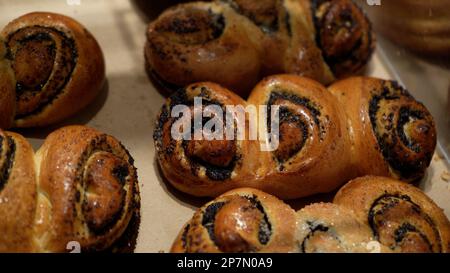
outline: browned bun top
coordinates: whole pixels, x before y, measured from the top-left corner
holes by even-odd
[[[360,220],[370,226],[375,239],[395,252],[450,252],[450,223],[441,209],[421,190],[411,185],[387,178],[370,176],[353,180],[343,187],[335,196],[334,203],[352,209]]]
[[[42,204],[51,204],[47,207],[48,223],[49,230],[37,228],[37,236],[40,240],[42,251],[63,251],[67,243],[71,241],[78,241],[84,250],[103,250],[109,247],[123,234],[139,205],[139,196],[136,171],[133,160],[126,149],[114,138],[90,128],[79,126],[69,126],[56,131],[49,135],[44,144],[38,152],[38,156],[40,160],[39,189]]]
[[[234,89],[243,96],[257,81],[260,71],[260,47],[257,43],[260,35],[256,27],[248,28],[249,22],[242,21],[240,17],[229,6],[211,2],[192,2],[178,5],[168,9],[149,25],[147,32],[147,40],[145,48],[146,63],[148,72],[160,81],[171,85],[182,86],[202,81],[212,81]]]
[[[382,153],[394,171],[399,173],[401,177],[408,180],[412,180],[423,177],[425,170],[429,166],[436,147],[437,139],[437,134],[434,120],[431,114],[425,106],[413,98],[406,89],[394,82],[390,81],[381,81],[377,87],[372,90],[372,97],[369,103],[369,112],[371,123],[379,144]]]
[[[340,110],[335,106],[333,96],[320,84],[313,80],[293,75],[276,75],[266,78],[257,85],[251,94],[248,103],[256,105],[267,105],[269,114],[273,107],[279,107],[279,135],[280,145],[274,152],[274,156],[278,164],[279,169],[283,170],[297,167],[296,158],[299,162],[303,158],[308,158],[310,154],[319,153],[322,148],[327,149],[329,143],[336,140],[336,134],[341,136],[343,128],[340,125]],[[268,114],[268,130],[270,133],[270,115]],[[321,143],[328,143],[324,145]]]
[[[254,189],[242,188],[226,193],[199,209],[192,219],[182,231],[172,247],[172,252],[184,252],[193,253],[216,252],[236,253],[251,252],[288,252],[294,250],[294,236],[295,220],[294,211],[281,201],[274,197]]]
[[[329,89],[344,107],[352,128],[351,133],[354,144],[353,155],[356,160],[354,164],[360,176],[370,174],[385,176],[390,176],[406,181],[414,181],[422,178],[431,162],[437,143],[436,127],[433,117],[426,107],[418,101],[404,88],[396,82],[368,77],[353,77],[334,83]]]
[[[104,82],[105,74],[105,66],[102,52],[95,38],[79,23],[73,19],[59,14],[43,12],[35,12],[21,16],[8,24],[1,33],[5,40],[7,53],[7,57],[10,61],[16,80],[16,97],[15,126],[22,127],[43,126],[59,121],[75,113],[92,101],[99,92]]]
[[[312,5],[313,15],[316,28],[316,37],[318,45],[321,50],[326,62],[330,66],[336,77],[340,78],[358,73],[366,64],[374,48],[374,36],[369,22],[367,18],[360,8],[351,0],[312,0]]]

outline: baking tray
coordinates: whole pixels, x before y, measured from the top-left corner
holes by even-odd
[[[18,131],[28,138],[36,149],[40,146],[47,135],[52,131],[62,126],[72,124],[85,124],[112,135],[122,141],[134,157],[138,171],[142,202],[140,231],[135,252],[168,252],[174,239],[184,224],[191,218],[194,211],[209,200],[198,198],[192,198],[173,189],[161,177],[155,158],[155,152],[152,137],[156,116],[165,99],[155,88],[147,76],[144,67],[143,49],[147,23],[164,9],[176,1],[80,0],[28,0],[14,1],[0,0],[0,7],[3,14],[0,19],[0,26],[5,25],[11,20],[23,14],[34,11],[47,11],[61,13],[72,17],[81,22],[92,32],[99,42],[104,52],[107,70],[107,84],[99,97],[86,109],[74,117],[61,124],[47,128]],[[443,208],[450,218],[450,184],[440,177],[447,168],[442,154],[435,156],[426,177],[419,186]],[[389,79],[401,80],[392,68],[392,64],[385,62],[389,58],[379,46],[367,70],[368,75]],[[297,209],[310,202],[325,201],[332,195],[322,195],[288,203]],[[424,83],[429,80],[425,76],[420,80]]]

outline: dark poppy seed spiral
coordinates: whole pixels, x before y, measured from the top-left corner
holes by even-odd
[[[426,169],[430,164],[436,145],[436,132],[433,118],[425,106],[415,100],[407,91],[397,84],[393,82],[384,82],[382,90],[373,90],[371,99],[369,103],[369,114],[373,130],[377,139],[380,149],[385,159],[394,170],[403,178],[409,180],[414,180],[422,177]]]
[[[75,42],[67,33],[52,27],[45,27],[36,25],[22,28],[9,35],[6,43],[8,52],[8,56],[11,61],[17,80],[16,88],[17,106],[16,119],[22,119],[40,113],[49,105],[63,92],[65,87],[69,81],[77,63],[77,50]]]
[[[441,252],[442,248],[442,239],[435,223],[431,217],[423,211],[421,207],[412,201],[410,197],[406,195],[400,195],[384,194],[374,201],[368,214],[368,222],[372,230],[374,237],[383,244],[394,250],[401,247],[403,252]]]
[[[1,135],[1,131],[0,133],[0,192],[2,191],[9,179],[14,162],[14,160],[16,149],[16,145],[13,139],[4,135]]]
[[[332,70],[334,74],[341,78],[344,75],[354,74],[364,66],[368,61],[373,49],[373,38],[370,23],[360,8],[350,0],[313,0],[311,5],[314,22],[316,29],[316,40],[318,45],[321,49],[325,60]]]
[[[319,130],[319,138],[322,139],[325,133],[321,120],[321,112],[318,106],[309,99],[304,97],[300,97],[288,92],[281,90],[276,90],[271,93],[267,106],[268,104],[267,127],[270,134],[271,132],[271,113],[273,106],[278,105],[280,106],[279,115],[279,138],[280,144],[278,148],[273,154],[282,167],[287,161],[288,161],[302,150],[311,133],[308,128],[310,124],[308,124],[303,117],[295,113],[295,110],[283,104],[284,101],[293,104],[295,106],[306,108],[311,115],[311,117],[315,125]]]

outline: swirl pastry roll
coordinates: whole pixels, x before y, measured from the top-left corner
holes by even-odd
[[[255,105],[267,105],[269,114],[274,106],[279,107],[279,145],[273,152],[259,152],[263,154],[268,154],[271,160],[269,164],[262,164],[263,173],[265,174],[264,181],[259,187],[267,192],[274,193],[281,198],[290,199],[307,196],[316,193],[328,192],[340,186],[351,178],[352,172],[348,167],[350,162],[350,155],[347,151],[351,148],[346,130],[345,115],[334,101],[334,97],[320,84],[311,80],[292,75],[280,75],[267,78],[257,85],[250,95],[248,103]],[[267,127],[269,135],[271,128],[269,118]]]
[[[295,214],[292,209],[277,198],[256,190],[244,188],[226,193],[198,210],[190,221],[183,229],[174,243],[171,251],[177,253],[218,253],[222,252],[231,253],[254,252],[292,252],[295,247],[294,239],[295,223]]]
[[[30,145],[22,136],[12,133],[6,133],[0,130],[0,235],[0,253],[9,252],[29,252],[35,249],[33,238],[33,228],[37,203],[36,176],[34,165],[34,153]]]
[[[413,182],[423,177],[436,148],[436,130],[433,118],[424,105],[417,101],[403,88],[394,82],[371,78],[357,77],[335,83],[328,90],[318,82],[294,75],[276,75],[264,79],[255,87],[246,102],[230,91],[212,83],[193,84],[177,92],[167,101],[159,115],[154,135],[158,161],[164,175],[178,190],[197,196],[216,196],[234,188],[249,187],[262,190],[283,199],[293,199],[333,191],[351,179],[367,175],[377,175],[395,178],[407,182]],[[241,106],[244,115],[231,115],[232,121],[228,121],[228,106]],[[222,112],[212,115],[205,115],[210,107],[217,107]],[[245,129],[231,131],[231,136],[222,132],[229,132],[230,124],[237,128],[241,127],[245,123]],[[185,132],[181,138],[174,137],[173,133],[181,129]],[[195,99],[201,99],[202,103],[196,115]],[[185,106],[185,110],[179,112],[178,106]],[[188,117],[188,126],[181,126]],[[258,137],[251,138],[257,130]],[[215,123],[216,117],[223,122]],[[200,140],[195,136],[200,131]],[[239,131],[246,133],[243,138]],[[217,134],[223,138],[217,139]]]
[[[248,91],[257,83],[260,73],[261,62],[260,58],[262,49],[259,43],[262,37],[257,28],[250,23],[240,18],[230,6],[216,3],[197,2],[178,5],[165,11],[157,20],[150,24],[147,33],[147,40],[145,48],[145,52],[147,71],[163,81],[178,86],[182,86],[201,81],[213,81],[240,92]]]
[[[36,162],[39,167],[38,176],[38,205],[36,215],[35,234],[39,252],[59,252],[64,251],[68,242],[73,241],[79,242],[83,250],[88,251],[104,250],[113,244],[123,234],[133,216],[139,213],[139,195],[136,170],[133,164],[133,160],[126,149],[114,138],[90,128],[75,126],[59,129],[51,134],[36,154]]]
[[[231,122],[234,126],[231,139],[225,135],[227,131],[223,122],[220,137],[209,140],[203,129],[216,117],[226,121],[227,106],[239,106],[246,107],[247,103],[239,97],[230,91],[212,83],[197,83],[180,90],[171,96],[163,107],[159,115],[154,134],[154,138],[158,161],[165,176],[176,188],[196,196],[215,196],[237,187],[242,183],[252,181],[257,174],[261,158],[257,158],[258,141],[239,140],[238,131],[239,122],[247,121],[248,115],[236,115],[232,117]],[[207,118],[203,114],[210,107],[219,107],[222,113],[216,113]],[[178,106],[187,106],[189,113],[176,112]],[[195,99],[201,99],[201,106],[195,109]],[[174,130],[181,133],[180,138],[175,138],[173,134]],[[200,122],[199,127],[195,128],[197,117]],[[188,128],[183,128],[183,124],[188,124]],[[195,137],[200,133],[200,138]]]
[[[416,100],[402,87],[395,82],[365,77],[356,77],[334,83],[329,89],[336,97],[347,113],[349,131],[352,142],[352,151],[353,167],[358,173],[357,177],[370,174],[397,178],[406,181],[412,181],[421,179],[430,163],[435,150],[437,141],[435,124],[432,116],[425,106]]]
[[[0,125],[4,128],[13,127],[27,127],[44,126],[58,122],[76,113],[92,101],[99,93],[104,83],[105,73],[103,54],[96,40],[81,24],[70,18],[62,15],[51,13],[36,12],[21,16],[10,23],[2,30],[1,35],[5,41],[6,58],[10,64],[15,78],[13,95],[14,101],[9,98],[6,110],[2,108],[0,116],[4,116]],[[0,49],[0,56],[4,52]],[[3,61],[0,67],[4,67]]]
[[[185,85],[200,81],[212,81],[234,90],[241,96],[246,97],[254,84],[264,76],[282,73],[290,73],[312,78],[324,84],[328,84],[338,78],[359,73],[369,60],[374,47],[374,40],[370,24],[361,10],[350,0],[218,0],[211,2],[195,2],[176,6],[165,11],[153,22],[149,25],[145,50],[148,71],[156,77],[173,85]]]
[[[370,242],[374,242],[370,228],[362,222],[358,221],[352,211],[334,204],[324,203],[317,203],[304,208],[297,213],[297,226],[296,237],[298,248],[301,253],[366,253],[372,250]]]
[[[450,223],[441,209],[428,197],[420,190],[411,185],[387,178],[375,177],[366,177],[354,180],[343,187],[335,196],[334,203],[353,210],[358,220],[369,226],[375,239],[394,252],[450,252]]]
[[[321,49],[324,60],[337,78],[344,78],[356,74],[364,68],[374,49],[375,39],[370,23],[358,6],[354,4],[352,0],[301,0],[306,7],[308,2],[311,3],[317,46]]]

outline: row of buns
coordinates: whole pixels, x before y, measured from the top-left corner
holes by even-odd
[[[293,227],[319,217],[339,231],[344,220],[343,249],[349,252],[364,252],[361,247],[372,241],[379,242],[382,251],[416,251],[446,252],[448,248],[448,221],[434,203],[412,186],[380,178],[368,178],[364,180],[384,180],[380,184],[364,181],[365,190],[350,190],[333,204],[311,205],[297,214],[276,198],[292,199],[335,190],[351,179],[367,175],[379,175],[412,182],[423,178],[436,146],[436,130],[433,118],[424,105],[414,99],[405,89],[394,82],[364,77],[356,77],[334,81],[360,72],[368,61],[374,47],[374,39],[370,24],[359,8],[351,0],[313,1],[229,1],[183,3],[167,10],[149,26],[145,51],[147,71],[164,84],[181,87],[169,97],[157,118],[154,136],[157,160],[166,179],[181,191],[197,196],[220,197],[199,211],[174,245],[173,251],[198,252],[256,252],[337,251],[333,240],[327,241],[328,235],[305,234]],[[71,126],[59,129],[49,135],[36,154],[23,136],[2,129],[45,126],[60,122],[84,108],[100,93],[105,81],[105,61],[99,44],[85,27],[68,16],[51,13],[35,12],[19,17],[7,25],[0,35],[0,195],[0,252],[64,252],[70,242],[77,242],[84,251],[120,250],[136,238],[140,215],[140,200],[137,173],[132,156],[118,140],[94,129],[82,126]],[[212,105],[264,105],[280,107],[280,147],[273,152],[261,152],[258,140],[208,141],[202,140],[180,141],[172,138],[170,127],[176,120],[169,115],[176,104],[192,105],[193,97],[200,97]],[[378,201],[382,211],[386,203],[400,203],[401,216],[411,220],[417,232],[408,226],[404,231],[405,242],[415,241],[413,245],[392,245],[378,234],[363,218],[364,212],[350,210],[345,197],[365,203],[373,200],[360,191],[376,192],[392,190],[398,192]],[[346,234],[347,220],[358,227],[354,238]],[[249,230],[234,230],[237,220],[249,221]],[[204,226],[203,213],[213,213],[211,225]],[[417,207],[424,207],[419,219],[409,213]],[[303,230],[318,228],[319,233],[328,231],[320,224]],[[239,220],[235,210],[245,211]],[[391,220],[403,226],[404,219]],[[363,244],[352,248],[355,239]],[[332,213],[343,214],[337,220]],[[277,73],[292,73],[265,77]],[[224,192],[243,187],[247,189]],[[419,241],[425,236],[428,241]]]
[[[175,253],[216,253],[225,252],[240,253],[244,252],[317,253],[444,253],[450,252],[450,222],[440,208],[420,190],[411,185],[388,178],[369,176],[352,180],[339,190],[332,203],[317,203],[309,205],[296,212],[276,197],[254,189],[244,188],[233,190],[222,195],[200,208],[182,229],[173,244],[171,251]]]

